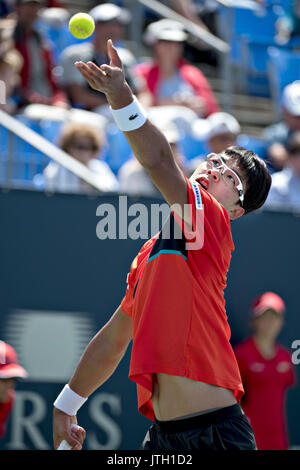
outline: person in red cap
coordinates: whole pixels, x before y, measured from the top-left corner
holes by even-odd
[[[23,367],[19,364],[16,352],[12,346],[0,340],[0,439],[4,436],[8,419],[12,409],[15,397],[15,383],[17,378],[24,378],[28,375]]]
[[[265,292],[253,301],[251,308],[253,335],[236,346],[235,351],[238,362],[245,391],[241,405],[250,422],[253,429],[258,449],[263,450],[287,450],[288,444],[285,402],[287,389],[295,383],[295,377],[290,352],[276,341],[283,326],[284,320],[285,305],[281,297],[272,292]]]

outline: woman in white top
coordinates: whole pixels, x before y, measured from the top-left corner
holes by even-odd
[[[102,146],[101,133],[99,130],[90,125],[81,123],[69,123],[63,130],[59,142],[59,147],[67,153],[82,163],[99,176],[99,182],[104,192],[116,191],[120,188],[117,179],[108,164],[98,159],[99,154]],[[51,191],[79,193],[83,192],[86,193],[94,191],[91,187],[77,176],[56,162],[52,161],[44,170],[45,184],[45,189]]]

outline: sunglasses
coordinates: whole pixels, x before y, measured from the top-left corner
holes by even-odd
[[[70,145],[69,148],[84,151],[96,151],[97,149],[97,147],[93,145],[86,145],[78,143],[78,144],[75,142]]]

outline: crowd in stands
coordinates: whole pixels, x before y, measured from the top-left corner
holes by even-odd
[[[149,115],[165,134],[183,171],[189,176],[209,152],[219,153],[230,145],[239,145],[241,126],[234,116],[223,111],[205,75],[201,70],[201,60],[211,63],[204,54],[210,49],[204,44],[194,49],[194,55],[187,53],[188,34],[181,23],[167,19],[152,19],[145,24],[143,35],[143,45],[147,53],[142,59],[135,57],[128,45],[126,28],[133,19],[132,13],[122,6],[122,2],[96,4],[89,12],[95,22],[95,33],[86,40],[76,40],[68,30],[68,19],[74,11],[58,1],[34,0],[0,0],[0,80],[5,84],[6,98],[0,105],[0,109],[17,117],[26,115],[34,105],[38,105],[45,115],[50,106],[49,116],[60,109],[68,111],[76,109],[103,116],[103,129],[95,130],[88,115],[82,117],[83,125],[72,123],[69,117],[62,121],[63,127],[55,137],[55,143],[98,175],[103,184],[103,191],[121,191],[129,194],[159,196],[157,191],[120,136],[120,132],[115,128],[105,95],[94,91],[83,78],[74,65],[76,60],[93,61],[98,64],[107,63],[106,43],[109,38],[113,40],[123,63],[127,81],[145,108],[149,109]],[[263,130],[261,138],[265,145],[265,156],[273,176],[273,186],[267,202],[267,207],[290,206],[300,207],[300,170],[297,162],[300,158],[299,145],[300,117],[300,77],[296,76],[284,89],[280,100],[282,121],[272,122]],[[219,3],[205,0],[170,0],[163,3],[209,32],[219,35],[216,25]],[[57,163],[50,162],[41,173],[44,189],[55,191],[87,191],[88,186]],[[282,11],[276,30],[297,37],[300,18],[300,1],[258,0],[253,2],[263,8],[279,5]],[[120,157],[115,165],[110,159],[110,139],[117,139]],[[194,145],[193,153],[186,152],[186,142]]]

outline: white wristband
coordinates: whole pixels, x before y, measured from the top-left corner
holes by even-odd
[[[87,401],[88,397],[83,397],[79,395],[71,389],[67,383],[52,405],[70,416],[75,416],[82,405]]]
[[[147,118],[146,113],[140,104],[135,96],[133,96],[133,102],[126,106],[122,108],[118,109],[113,109],[110,107],[112,114],[117,125],[122,131],[130,131],[135,130],[141,127],[146,122]]]

